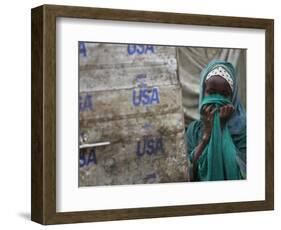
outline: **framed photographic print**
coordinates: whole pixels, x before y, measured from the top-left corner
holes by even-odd
[[[32,192],[31,219],[42,224],[54,224],[207,214],[267,210],[274,209],[274,20],[265,19],[185,14],[50,5],[45,5],[32,9]]]

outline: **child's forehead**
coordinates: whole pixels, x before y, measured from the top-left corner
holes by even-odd
[[[208,87],[226,87],[228,86],[229,88],[229,85],[227,81],[222,77],[218,75],[214,76],[212,76],[212,77],[205,81],[205,86]]]

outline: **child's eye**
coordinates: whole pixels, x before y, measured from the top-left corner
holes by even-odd
[[[223,96],[228,97],[228,93],[227,92],[223,92]]]

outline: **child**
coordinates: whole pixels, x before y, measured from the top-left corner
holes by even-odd
[[[201,73],[199,105],[200,120],[193,121],[188,127],[186,135],[188,154],[191,165],[191,180],[196,181],[231,180],[246,179],[246,115],[243,107],[237,94],[238,93],[236,77],[234,68],[231,63],[223,61],[216,60],[211,62],[205,67]]]

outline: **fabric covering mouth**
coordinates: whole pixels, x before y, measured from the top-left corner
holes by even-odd
[[[230,99],[227,98],[219,94],[212,94],[210,95],[209,95],[203,98],[203,100],[200,106],[200,113],[201,115],[203,111],[203,107],[206,105],[208,105],[212,104],[216,106],[218,108],[225,105],[230,104],[232,104],[230,100]]]

